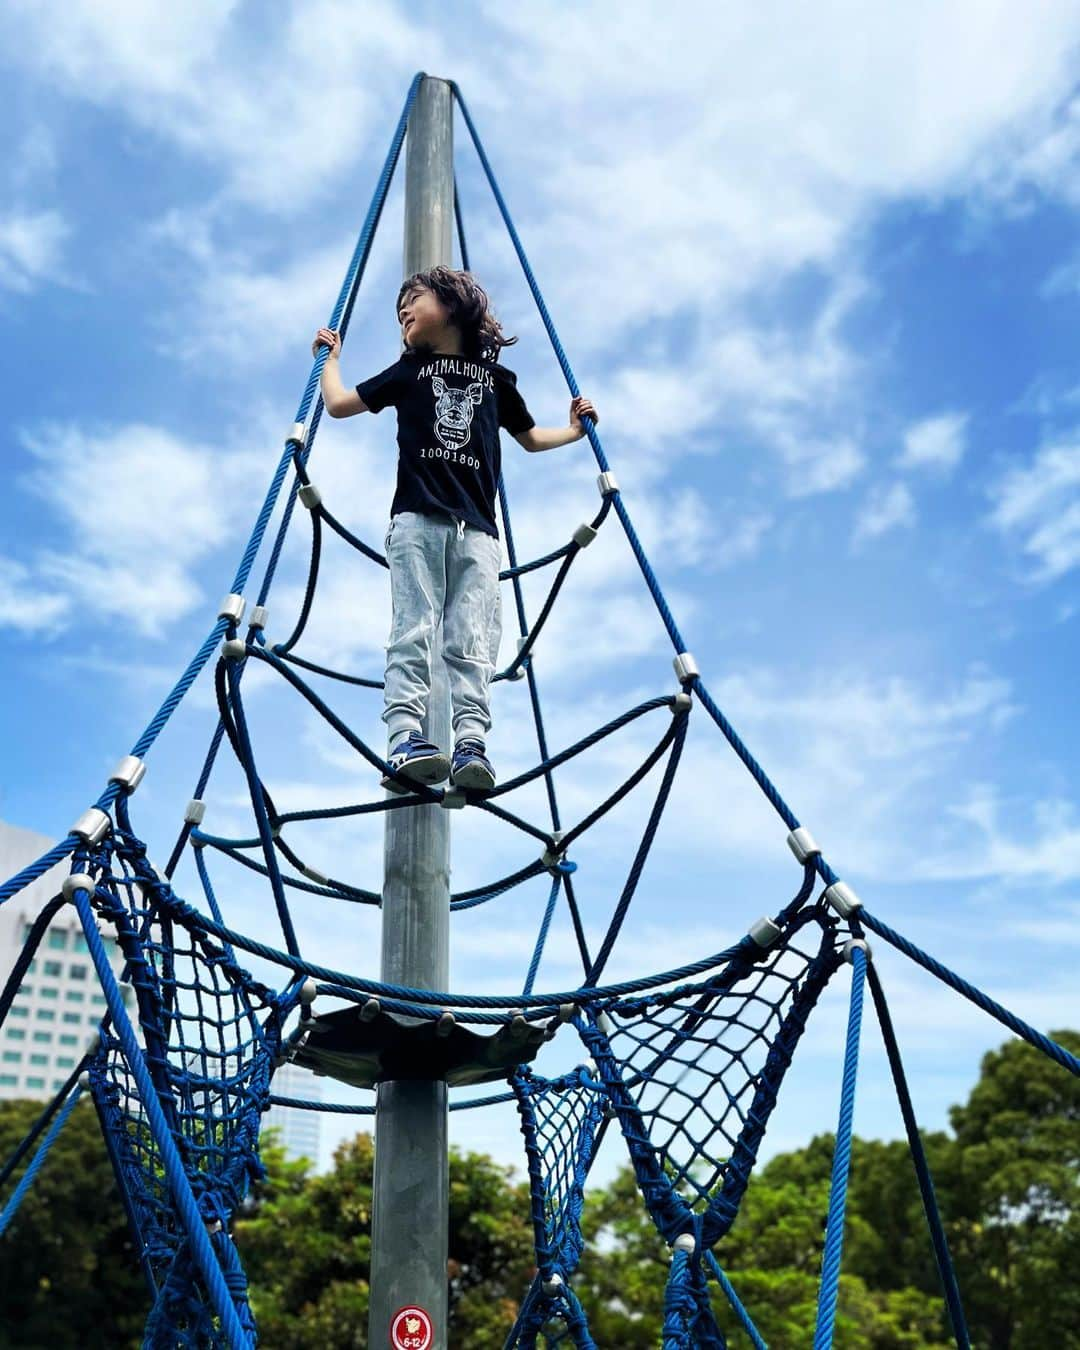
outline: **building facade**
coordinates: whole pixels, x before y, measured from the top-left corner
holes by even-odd
[[[63,1085],[94,1038],[107,1007],[75,908],[67,904],[58,911],[40,944],[0,1030],[0,1100],[16,1098],[49,1099]],[[0,988],[4,985],[23,948],[28,933],[44,905],[55,896],[71,866],[65,861],[0,906]],[[0,822],[0,882],[21,870],[52,846],[50,838]],[[124,964],[114,935],[102,924],[102,935],[114,969],[119,974]],[[131,1002],[132,990],[123,985],[125,1000]]]
[[[306,1157],[319,1169],[322,1117],[321,1112],[274,1105],[263,1118],[263,1129],[275,1128],[288,1158]],[[287,1063],[276,1070],[272,1082],[272,1090],[275,1095],[306,1101],[322,1101],[322,1079],[301,1066]]]

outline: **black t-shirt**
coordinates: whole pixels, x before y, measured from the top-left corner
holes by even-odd
[[[397,483],[390,514],[407,511],[450,515],[498,538],[494,509],[500,472],[500,426],[515,435],[536,425],[516,387],[516,375],[497,363],[447,355],[406,353],[392,366],[357,386],[357,393],[370,411],[377,413],[389,405],[397,408],[399,453]]]

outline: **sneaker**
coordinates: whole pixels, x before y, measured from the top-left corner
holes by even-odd
[[[450,769],[448,758],[437,746],[426,740],[419,731],[412,731],[397,743],[388,758],[388,762],[403,778],[427,785],[437,784],[446,779]],[[398,779],[385,774],[381,781],[382,788],[403,793],[409,789]]]
[[[485,753],[485,742],[478,738],[464,738],[456,743],[454,750],[451,769],[451,784],[456,788],[489,791],[495,787],[495,776],[493,768]]]

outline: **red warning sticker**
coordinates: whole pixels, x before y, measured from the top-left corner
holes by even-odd
[[[399,1310],[392,1319],[390,1343],[394,1350],[430,1350],[433,1344],[433,1325],[430,1317],[423,1309],[415,1306],[409,1306]]]

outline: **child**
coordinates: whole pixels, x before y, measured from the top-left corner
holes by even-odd
[[[537,428],[517,388],[514,374],[498,364],[501,349],[517,340],[504,336],[486,294],[469,273],[440,266],[407,279],[398,294],[397,309],[405,351],[394,365],[351,390],[344,387],[339,370],[340,339],[334,331],[320,328],[312,348],[329,347],[320,383],[326,413],[337,418],[393,406],[397,409],[398,471],[386,548],[391,580],[392,624],[387,650],[384,720],[388,726],[389,763],[402,776],[429,785],[449,777],[454,787],[491,791],[496,781],[483,739],[490,727],[489,689],[501,633],[499,584],[500,546],[494,510],[500,473],[500,427],[505,427],[528,452],[549,450],[583,438],[582,417],[597,418],[592,402],[580,396],[572,400],[568,427]],[[451,698],[454,744],[452,760],[421,733],[430,690],[433,645],[439,620]],[[382,786],[401,791],[401,784],[387,776]]]

